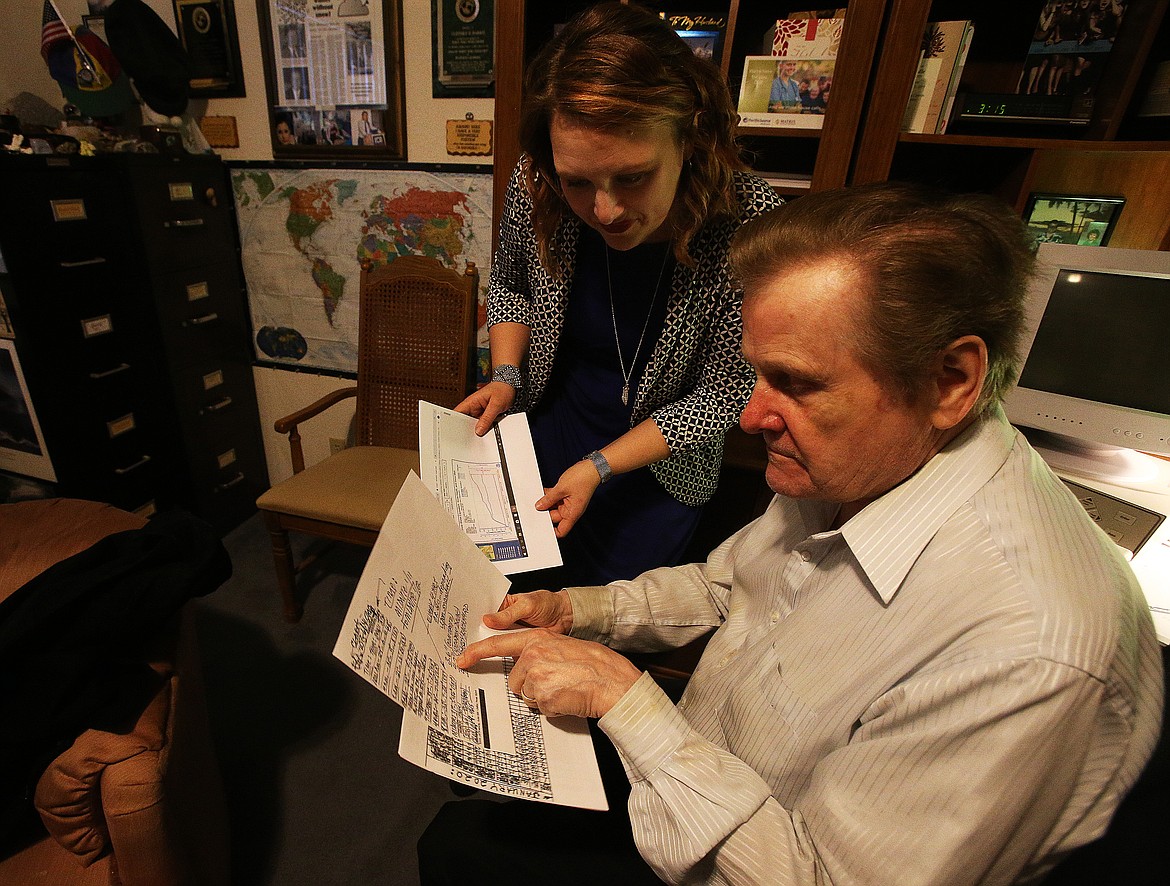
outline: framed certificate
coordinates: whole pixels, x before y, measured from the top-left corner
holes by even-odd
[[[244,97],[245,93],[233,0],[172,0],[178,36],[191,62],[192,74],[189,86],[190,95],[197,97]]]

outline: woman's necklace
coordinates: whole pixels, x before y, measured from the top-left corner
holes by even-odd
[[[607,279],[615,340],[623,381],[621,399],[623,406],[629,405],[630,381],[637,359],[642,347],[660,287],[666,264],[671,251],[668,243],[664,253],[657,281],[648,312],[639,341],[631,360],[628,371],[623,357],[616,321],[616,314],[612,289],[612,278],[610,269],[609,248],[607,244],[603,244],[605,252]]]

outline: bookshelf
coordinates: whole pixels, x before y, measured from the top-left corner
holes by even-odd
[[[741,138],[749,160],[763,174],[812,180],[809,188],[778,188],[789,196],[848,184],[896,178],[934,181],[954,189],[993,192],[1022,211],[1031,191],[1120,193],[1128,199],[1110,245],[1170,250],[1170,118],[1139,119],[1135,113],[1156,63],[1170,55],[1170,0],[1129,0],[1118,36],[1107,62],[1089,123],[1081,127],[972,124],[951,129],[946,135],[901,133],[900,128],[918,62],[922,34],[928,21],[972,19],[977,29],[960,88],[967,91],[1012,92],[1042,1],[995,4],[970,0],[854,0],[834,5],[847,7],[845,28],[834,74],[832,102],[822,130],[742,128]],[[507,178],[519,155],[517,130],[524,64],[560,22],[591,3],[580,0],[550,4],[513,0],[497,0],[496,200],[498,214]],[[815,5],[771,0],[648,0],[643,5],[664,12],[701,12],[728,17],[719,64],[737,93],[745,55],[760,55],[764,35],[775,19]]]
[[[935,181],[953,189],[993,192],[1022,211],[1031,191],[1120,194],[1128,199],[1110,246],[1170,250],[1170,178],[1170,120],[1139,119],[1135,112],[1145,92],[1155,61],[1164,60],[1170,40],[1167,0],[1130,0],[1098,86],[1091,119],[1084,126],[1008,124],[980,120],[955,125],[944,135],[901,133],[900,122],[916,68],[918,48],[915,38],[930,20],[973,19],[976,34],[959,89],[974,92],[1009,92],[1015,89],[1015,80],[1042,3],[1030,2],[1010,6],[950,0],[890,0],[889,16],[876,59],[873,78],[854,155],[851,184],[893,178]]]

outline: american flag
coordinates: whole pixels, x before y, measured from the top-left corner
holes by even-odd
[[[53,48],[62,41],[71,39],[70,31],[55,10],[51,0],[45,0],[44,5],[41,44],[41,55],[48,62],[49,55]]]

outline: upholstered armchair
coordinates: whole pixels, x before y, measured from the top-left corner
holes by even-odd
[[[40,821],[21,841],[5,838],[0,865],[0,884],[111,884],[151,886],[228,883],[227,827],[222,791],[208,730],[194,629],[188,608],[149,641],[149,666],[157,673],[159,686],[131,727],[120,731],[85,730],[52,760],[36,780],[32,800]],[[59,562],[85,551],[109,534],[143,528],[144,519],[105,504],[64,499],[0,505],[0,605],[17,590]],[[3,631],[11,624],[0,619],[0,638],[11,639]]]

